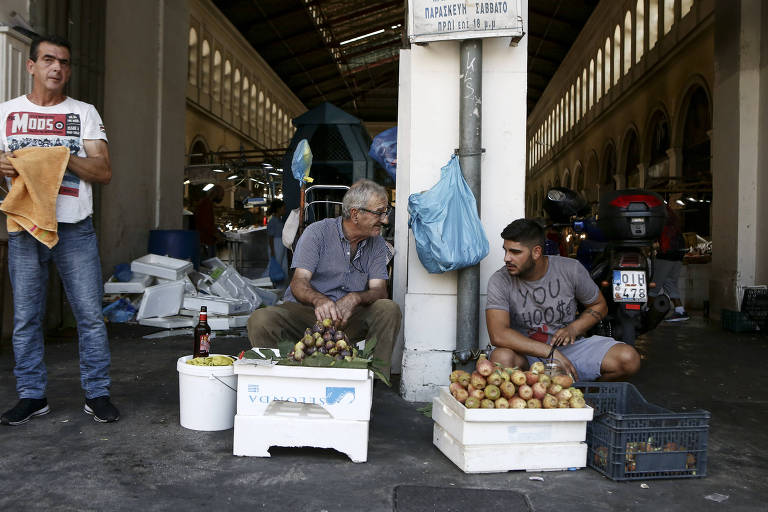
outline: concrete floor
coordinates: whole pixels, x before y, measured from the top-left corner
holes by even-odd
[[[465,475],[432,445],[432,420],[416,411],[422,404],[404,402],[394,391],[378,384],[375,388],[367,463],[357,465],[333,450],[272,448],[270,459],[232,456],[233,432],[194,432],[179,426],[177,358],[190,352],[188,336],[144,341],[141,336],[156,329],[110,324],[113,359],[113,399],[123,418],[116,424],[98,424],[82,412],[83,401],[79,383],[76,343],[66,341],[47,344],[50,414],[18,427],[0,426],[0,510],[231,510],[392,511],[394,490],[399,484],[514,491],[524,494],[530,510],[651,511],[765,510],[768,499],[768,429],[768,399],[764,394],[768,380],[763,364],[768,358],[768,337],[729,333],[703,319],[695,318],[684,324],[666,324],[638,343],[644,358],[642,371],[632,380],[649,401],[678,411],[702,408],[712,412],[707,478],[614,482],[591,470],[538,473],[514,472],[479,475]],[[0,407],[4,410],[16,402],[12,355],[6,346],[0,357]],[[216,352],[235,353],[247,346],[244,337],[217,338]],[[728,496],[724,502],[705,498],[710,495]],[[344,435],[340,432],[318,432],[311,435]],[[451,510],[446,505],[428,510]],[[543,481],[530,480],[531,476],[543,476]]]

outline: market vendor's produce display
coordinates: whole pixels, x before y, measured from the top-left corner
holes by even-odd
[[[368,369],[389,386],[389,380],[380,369],[384,362],[373,357],[373,353],[376,343],[376,338],[365,341],[364,349],[360,351],[343,330],[336,328],[331,319],[324,319],[305,329],[303,337],[295,342],[287,340],[278,343],[278,352],[268,349],[250,350],[242,352],[240,358],[251,359],[272,360],[278,365],[320,367]]]
[[[199,366],[230,366],[234,363],[234,358],[230,356],[218,355],[203,357],[195,357],[186,361],[186,364],[190,365]]]
[[[453,371],[450,375],[450,391],[453,397],[467,408],[505,409],[542,408],[546,409],[565,408],[585,408],[585,402],[582,391],[573,387],[573,379],[568,375],[549,375],[543,362],[535,362],[527,372],[517,368],[507,368],[488,360],[485,355],[480,355],[473,373],[462,370]]]

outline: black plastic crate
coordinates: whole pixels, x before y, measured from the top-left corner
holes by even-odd
[[[583,390],[586,402],[596,410],[593,421],[588,423],[587,436],[588,450],[587,465],[616,481],[644,479],[706,477],[707,447],[710,413],[702,410],[686,413],[675,413],[646,401],[635,387],[629,383],[582,382],[574,384]]]

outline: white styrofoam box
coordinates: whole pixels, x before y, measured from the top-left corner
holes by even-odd
[[[273,291],[253,285],[249,285],[249,289],[260,297],[260,302],[267,306],[270,306],[276,304],[278,300],[278,295]]]
[[[260,306],[262,302],[261,297],[255,292],[251,286],[247,286],[242,289],[242,297],[249,302],[254,310]]]
[[[227,330],[230,328],[229,324],[229,320],[227,316],[208,315],[207,320],[208,325],[210,326],[211,330]]]
[[[229,282],[225,281],[218,280],[210,284],[210,292],[215,295],[219,297],[226,298],[237,298],[237,294],[233,295],[228,286],[227,286]]]
[[[249,364],[241,360],[235,362],[235,372],[238,376],[237,409],[238,415],[264,416],[272,402],[288,402],[314,404],[324,408],[335,420],[369,421],[372,398],[373,376],[368,369],[331,368],[320,368],[297,366],[264,366]]]
[[[233,455],[246,456],[271,457],[268,450],[271,446],[331,448],[345,454],[355,463],[367,462],[369,421],[340,420],[330,418],[325,410],[318,406],[310,404],[286,402],[273,402],[266,415],[258,416],[251,416],[238,413],[235,417]]]
[[[154,278],[152,276],[140,273],[133,273],[132,279],[130,281],[124,282],[117,281],[115,277],[112,275],[104,285],[104,294],[110,294],[133,293],[143,293],[146,287],[151,285]]]
[[[227,317],[229,322],[229,328],[237,328],[246,327],[248,319],[251,315],[235,315]]]
[[[136,318],[138,321],[144,318],[157,317],[163,317],[177,315],[181,307],[184,291],[184,281],[179,280],[149,287],[145,289]]]
[[[184,283],[185,288],[184,289],[186,295],[191,295],[193,296],[197,295],[197,289],[190,279],[189,275],[184,275],[181,279]],[[172,282],[176,280],[172,280],[161,278],[157,278],[157,283],[163,283]]]
[[[201,306],[206,306],[209,314],[231,315],[241,313],[247,313],[251,312],[251,307],[248,301],[241,299],[230,299],[221,297],[200,295],[194,297],[187,295],[183,298],[183,309],[199,311]]]
[[[441,396],[433,399],[432,418],[457,441],[464,445],[522,443],[578,442],[586,440],[586,421],[556,419],[544,420],[532,418],[539,411],[553,412],[582,411],[586,409],[555,409],[547,410],[507,409],[514,414],[508,416],[520,416],[520,418],[498,419],[491,418],[487,421],[465,421],[448,405],[443,401],[441,389]],[[460,407],[464,406],[457,402]]]
[[[260,278],[250,279],[245,279],[252,285],[259,288],[272,288],[272,283],[270,277],[264,277]]]
[[[224,262],[217,257],[213,257],[202,261],[201,264],[206,267],[212,269],[219,268],[223,268],[226,266]]]
[[[586,466],[587,444],[583,442],[547,443],[525,443],[464,445],[455,439],[436,422],[433,432],[433,444],[465,473],[483,473],[504,472],[514,470],[543,471],[565,470],[571,468],[580,468]]]
[[[159,327],[170,329],[189,327],[194,327],[196,324],[196,319],[186,316],[177,315],[173,316],[163,317],[143,318],[137,322],[141,325]]]
[[[131,262],[131,271],[150,275],[171,280],[176,280],[180,279],[190,271],[192,270],[193,266],[192,262],[187,261],[154,254],[148,254]]]

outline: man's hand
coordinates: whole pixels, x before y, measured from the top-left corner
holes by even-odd
[[[14,167],[11,164],[8,157],[14,154],[10,152],[8,153],[0,153],[0,174],[5,177],[12,178],[18,176],[18,174]]]
[[[574,343],[579,334],[578,329],[571,323],[556,331],[552,338],[552,346],[563,346],[568,345]]]
[[[319,300],[315,304],[315,310],[316,320],[321,321],[329,317],[335,325],[343,318],[336,303],[327,297],[323,297],[323,299]]]
[[[357,292],[352,292],[339,299],[336,303],[336,307],[341,315],[340,326],[344,328],[355,309],[361,302],[360,296]]]
[[[578,373],[573,365],[567,357],[563,355],[559,350],[555,350],[553,354],[553,359],[559,362],[573,378],[575,382],[579,380]]]

